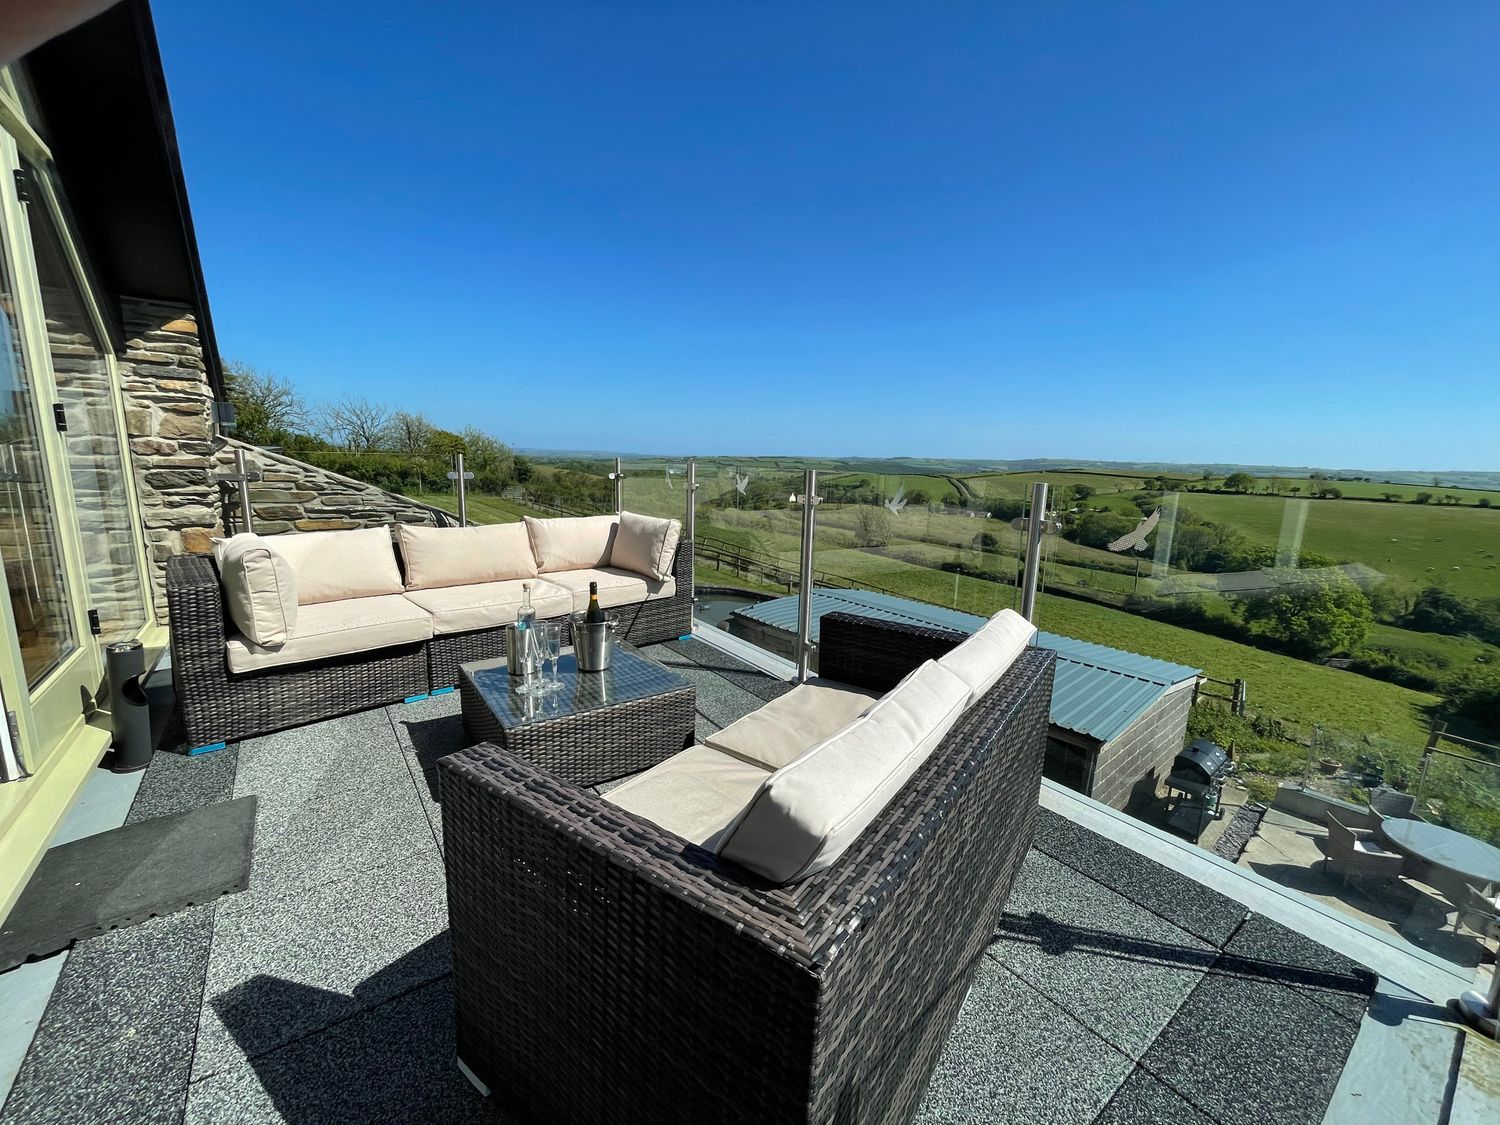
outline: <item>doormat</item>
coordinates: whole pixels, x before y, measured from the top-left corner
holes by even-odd
[[[257,798],[249,796],[159,818],[140,821],[49,849],[0,930],[0,971],[67,947],[74,941],[213,901],[223,894],[242,891],[248,886]]]
[[[1232,862],[1236,862],[1258,829],[1261,822],[1268,811],[1267,806],[1253,802],[1240,807],[1233,816],[1213,848],[1214,853]]]

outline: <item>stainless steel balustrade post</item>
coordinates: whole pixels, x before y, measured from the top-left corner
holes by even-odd
[[[803,505],[800,553],[798,633],[797,654],[797,682],[805,683],[810,674],[812,603],[815,536],[815,510],[819,500],[817,493],[817,469],[807,469],[804,473],[803,493],[799,496],[795,495],[790,499]]]
[[[621,457],[615,457],[614,462],[614,471],[611,475],[614,487],[614,508],[616,515],[623,514],[623,481],[624,477],[622,461]]]
[[[684,528],[687,541],[695,541],[696,519],[696,493],[698,489],[696,478],[696,459],[689,458],[686,465],[686,504]]]
[[[460,453],[454,453],[454,471],[447,474],[456,481],[457,509],[459,523],[461,527],[467,527],[466,480],[468,475],[465,471],[464,454]]]
[[[1034,620],[1036,594],[1038,589],[1042,540],[1046,522],[1046,514],[1049,486],[1044,481],[1033,484],[1031,503],[1027,525],[1027,540],[1022,592],[1021,613],[1029,622]]]
[[[237,488],[241,510],[242,528],[244,532],[253,532],[253,516],[249,484],[250,476],[244,449],[235,449],[235,475],[237,479]]]

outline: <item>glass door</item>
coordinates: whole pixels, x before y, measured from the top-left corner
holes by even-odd
[[[75,499],[54,408],[59,399],[52,377],[46,316],[40,304],[27,211],[39,202],[24,202],[11,187],[21,163],[12,137],[0,133],[0,348],[0,564],[7,586],[4,607],[14,681],[29,693],[29,704],[8,696],[8,705],[21,713],[22,738],[34,773],[71,735],[80,732],[103,674],[101,651],[90,634],[87,616],[89,588],[81,563],[84,556]]]

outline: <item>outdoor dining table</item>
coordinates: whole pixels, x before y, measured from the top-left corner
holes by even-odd
[[[1391,818],[1379,823],[1379,832],[1395,849],[1482,886],[1488,884],[1500,884],[1500,849],[1463,833],[1421,820]]]

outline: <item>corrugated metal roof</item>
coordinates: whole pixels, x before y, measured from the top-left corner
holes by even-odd
[[[1051,713],[1052,724],[1105,743],[1119,736],[1152,705],[1176,685],[1197,677],[1196,669],[1039,630],[1036,644],[1058,652]],[[972,633],[985,622],[982,617],[880,593],[855,590],[818,590],[813,592],[812,639],[818,641],[820,619],[823,613],[845,611],[879,619],[930,625]],[[734,615],[795,634],[798,620],[798,597],[789,595],[739,610]]]

